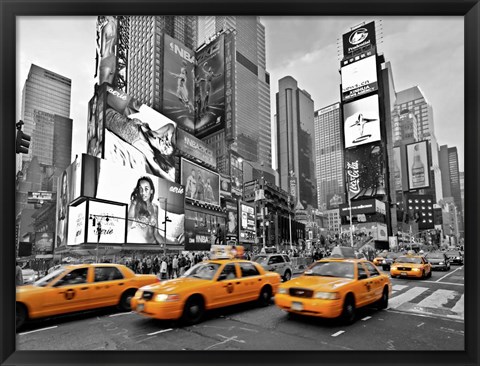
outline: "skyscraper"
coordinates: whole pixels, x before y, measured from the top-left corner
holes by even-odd
[[[277,160],[280,183],[280,187],[296,197],[306,210],[307,205],[317,207],[315,164],[312,154],[315,150],[314,131],[314,103],[310,95],[304,90],[299,89],[296,80],[289,75],[279,80],[279,91],[276,96],[277,109],[276,113],[277,119],[277,136],[278,156]]]
[[[23,131],[32,137],[28,154],[22,154],[22,161],[29,161],[36,155],[40,164],[53,166],[58,161],[68,160],[67,165],[58,167],[63,169],[70,163],[71,155],[72,119],[70,119],[71,85],[70,79],[53,72],[32,64],[22,92],[21,117],[24,123]]]
[[[314,117],[315,145],[315,162],[317,189],[318,207],[323,210],[329,209],[345,202],[344,195],[345,190],[344,179],[344,168],[343,163],[344,159],[343,146],[343,141],[341,133],[341,111],[339,102],[315,111]]]
[[[251,16],[207,16],[200,17],[198,31],[198,41],[200,45],[207,41],[217,33],[223,31],[234,31],[236,52],[234,93],[235,97],[234,111],[235,125],[234,141],[231,147],[247,160],[263,164],[266,168],[272,165],[270,109],[270,79],[269,74],[266,70],[265,28],[260,22],[259,17]],[[216,148],[219,171],[225,169],[224,162],[228,153],[228,147],[225,143],[225,133],[221,131],[203,139],[208,144]]]

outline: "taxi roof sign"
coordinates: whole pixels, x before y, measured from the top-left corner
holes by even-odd
[[[242,246],[226,245],[211,245],[210,254],[210,258],[213,259],[227,259],[242,258],[244,253],[244,247]]]
[[[331,258],[335,258],[356,259],[354,248],[351,247],[337,246],[333,248],[333,249],[330,256]]]

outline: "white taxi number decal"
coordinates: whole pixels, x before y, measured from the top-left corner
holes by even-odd
[[[407,273],[405,272],[401,272],[402,277],[403,276],[407,276]]]
[[[139,312],[144,310],[144,304],[142,303],[138,304],[137,305],[136,310],[139,311]]]
[[[300,302],[292,302],[291,309],[292,307],[292,310],[298,311],[302,311],[303,309],[303,304]]]

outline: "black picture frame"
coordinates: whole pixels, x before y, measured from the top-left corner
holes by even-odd
[[[480,359],[479,348],[478,265],[480,261],[478,249],[478,206],[479,108],[479,84],[480,6],[477,0],[418,0],[368,1],[340,0],[334,1],[323,0],[275,1],[266,0],[228,1],[214,0],[198,2],[183,0],[95,1],[0,0],[1,24],[1,71],[0,171],[4,179],[0,179],[0,231],[2,238],[0,246],[1,270],[0,333],[0,365],[111,365],[116,364],[125,365],[225,365],[306,365],[310,364],[337,365],[342,364],[377,365],[426,365],[477,365]],[[357,351],[347,352],[333,352],[311,351],[306,352],[258,351],[235,352],[231,351],[189,351],[183,352],[127,351],[15,351],[15,283],[14,279],[15,237],[15,148],[15,54],[15,17],[26,15],[88,15],[93,16],[102,15],[145,15],[152,14],[175,15],[220,15],[224,14],[247,15],[380,15],[384,16],[391,15],[461,15],[465,20],[465,189],[467,198],[465,202],[465,239],[473,245],[467,245],[465,267],[467,274],[465,280],[465,351],[451,352],[426,351],[418,352]]]

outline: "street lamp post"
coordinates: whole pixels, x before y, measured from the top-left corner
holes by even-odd
[[[91,214],[89,218],[92,222],[93,226],[97,226],[97,235],[96,254],[96,261],[98,264],[99,258],[98,254],[99,250],[99,243],[101,238],[102,228],[101,221],[104,217],[106,222],[110,221],[108,216],[98,215],[93,215]]]
[[[167,230],[166,232],[167,226],[167,222],[171,222],[171,221],[167,215],[167,198],[165,197],[159,197],[158,199],[159,201],[162,200],[165,202],[164,211],[164,220],[162,223],[164,226],[164,248],[163,252],[165,256],[166,255],[167,239]]]

